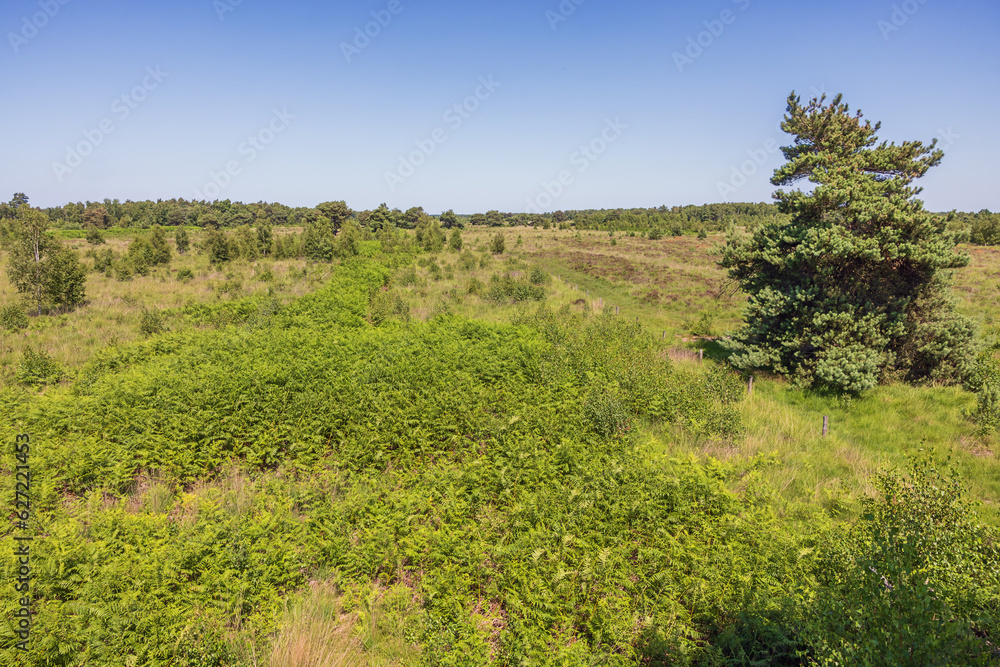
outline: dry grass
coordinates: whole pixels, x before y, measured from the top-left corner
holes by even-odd
[[[169,330],[184,327],[181,309],[192,304],[214,304],[263,293],[268,290],[284,302],[312,291],[322,282],[323,272],[312,270],[304,279],[299,277],[307,263],[303,260],[283,260],[235,261],[221,268],[211,267],[206,256],[193,253],[179,255],[175,252],[169,266],[155,268],[146,276],[135,276],[127,282],[92,271],[87,274],[86,303],[72,312],[31,318],[28,330],[10,331],[0,328],[0,385],[10,384],[26,347],[47,351],[68,374],[68,380],[98,350],[107,346],[142,339],[138,320],[144,309],[165,311],[165,324]],[[21,299],[4,271],[0,271],[0,307]],[[65,242],[80,251],[83,263],[92,269],[93,261],[82,256],[91,246],[82,240],[76,239]],[[108,238],[107,246],[119,254],[128,247],[129,237]],[[182,281],[176,276],[183,268],[194,272],[194,278]],[[270,269],[274,279],[267,281],[258,279],[265,269]],[[219,289],[225,284],[240,286],[236,291],[223,292]],[[6,266],[6,254],[0,252],[0,265]],[[198,234],[192,234],[192,243],[197,242]]]
[[[309,590],[286,614],[285,622],[274,642],[268,663],[272,667],[349,667],[371,664],[356,630],[357,616],[344,613],[338,592],[329,583],[311,582]]]

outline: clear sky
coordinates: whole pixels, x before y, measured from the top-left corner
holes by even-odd
[[[368,0],[353,2],[298,0],[4,0],[0,6],[0,83],[4,91],[0,145],[0,198],[23,190],[40,207],[75,201],[175,198],[281,202],[299,207],[342,198],[354,209],[422,206],[429,212],[513,211],[656,206],[732,201],[771,201],[770,175],[783,160],[775,147],[789,142],[778,126],[790,91],[808,99],[816,92],[843,93],[845,102],[883,124],[880,137],[891,141],[939,139],[946,158],[920,182],[928,209],[1000,210],[997,158],[1000,147],[1000,4],[983,0],[862,1],[720,0],[693,2],[582,0]]]

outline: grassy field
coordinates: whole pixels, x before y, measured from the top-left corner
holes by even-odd
[[[601,232],[476,228],[463,230],[463,251],[395,255],[391,263],[353,268],[296,260],[234,261],[216,268],[194,250],[127,282],[89,272],[86,305],[69,313],[31,318],[27,330],[0,330],[0,394],[11,413],[4,434],[40,425],[49,441],[39,482],[47,524],[45,655],[86,656],[52,664],[113,664],[122,654],[85,648],[87,632],[157,634],[119,619],[150,614],[205,649],[177,664],[327,665],[471,664],[550,654],[564,664],[634,664],[661,643],[678,664],[718,664],[722,619],[733,623],[761,586],[775,595],[790,590],[785,575],[764,578],[755,556],[807,569],[817,534],[854,523],[878,472],[930,451],[958,471],[985,522],[1000,527],[1000,466],[997,435],[978,435],[968,416],[976,397],[957,387],[885,386],[850,401],[802,392],[779,378],[759,376],[731,407],[696,404],[725,357],[725,336],[739,325],[743,296],[731,289],[717,263],[723,236],[646,238]],[[1000,250],[970,247],[971,264],[954,276],[959,308],[994,335]],[[628,382],[664,382],[659,365],[670,366],[673,395],[689,414],[665,419],[674,406],[633,405],[627,438],[617,422],[598,438],[578,416],[597,424],[616,407],[603,401],[603,390],[629,397]],[[49,352],[66,373],[58,386],[18,388],[14,373],[28,347]],[[561,376],[540,360],[543,332],[579,371]],[[687,505],[650,514],[660,484],[691,495]],[[100,609],[71,601],[71,592],[100,585],[116,602]],[[515,304],[494,289],[509,278],[533,295]],[[608,473],[632,496],[609,502],[600,489]],[[736,431],[698,426],[706,409],[737,424]],[[141,317],[158,312],[167,331],[151,336],[141,331]],[[142,602],[146,594],[159,601],[182,599],[194,616]],[[686,563],[668,584],[657,558]],[[133,234],[109,233],[108,246],[121,253]],[[18,298],[0,273],[0,307]],[[162,664],[152,652],[133,654],[134,664]],[[280,326],[273,325],[267,303],[282,305]],[[122,559],[120,569],[93,566],[100,558]],[[506,238],[503,254],[488,249],[498,232]],[[191,564],[208,562],[211,575],[198,579]],[[68,242],[84,252],[91,246],[76,237]],[[52,573],[78,577],[71,586]]]
[[[747,461],[762,455],[774,459],[767,473],[780,502],[815,501],[830,507],[852,507],[869,488],[868,477],[882,466],[902,464],[908,456],[929,448],[942,457],[951,457],[983,505],[983,514],[1000,522],[1000,466],[997,436],[979,436],[964,412],[975,408],[975,396],[958,388],[883,386],[848,404],[792,389],[780,378],[756,377],[753,398],[744,405],[748,427],[746,437],[734,443],[690,442],[681,434],[650,433],[666,451],[682,451],[704,456]],[[725,356],[715,340],[738,327],[745,297],[727,285],[725,272],[715,264],[726,238],[716,233],[701,241],[693,236],[669,237],[656,241],[616,234],[516,228],[503,230],[511,257],[528,264],[541,266],[558,278],[548,299],[553,305],[582,308],[581,299],[593,310],[611,306],[621,318],[637,318],[642,327],[658,336],[677,359],[690,358],[681,351],[703,348],[708,358]],[[1000,317],[1000,248],[969,246],[970,266],[956,271],[954,292],[961,312],[972,318],[984,333],[991,333],[995,317]],[[418,305],[413,313],[426,318],[436,304],[449,302],[445,295],[462,292],[463,278],[435,282],[424,270],[420,274],[427,286],[408,289],[407,294]],[[466,297],[454,311],[475,318],[510,318],[509,311],[481,299]],[[484,253],[495,230],[475,229],[465,234],[466,243]],[[490,267],[471,273],[481,281],[504,265],[498,259]],[[829,417],[829,437],[822,438],[823,415]]]
[[[206,255],[192,252],[182,255],[175,253],[169,266],[152,267],[147,276],[135,275],[125,282],[92,270],[87,277],[85,306],[64,314],[32,318],[26,330],[0,333],[0,383],[9,385],[26,346],[45,350],[70,373],[79,368],[97,351],[110,345],[124,344],[141,339],[140,318],[144,311],[158,311],[166,328],[176,330],[189,326],[205,326],[197,321],[197,307],[216,305],[268,293],[285,302],[314,290],[329,274],[329,267],[318,267],[310,272],[303,260],[261,261],[254,262],[236,261],[221,267],[211,266]],[[124,253],[136,230],[115,230],[101,248],[109,248],[119,254]],[[0,273],[0,291],[4,305],[17,300],[18,296],[9,281],[6,270]],[[65,242],[82,254],[93,247],[81,238]],[[179,279],[178,274],[186,269],[192,273],[193,278]],[[85,264],[92,268],[94,260],[83,258]],[[5,254],[0,261],[6,267]]]

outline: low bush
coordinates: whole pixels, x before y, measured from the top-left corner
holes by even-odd
[[[21,385],[35,387],[59,382],[64,374],[57,362],[44,350],[35,350],[28,346],[23,352],[22,359],[16,370],[16,382]]]
[[[146,337],[156,335],[166,331],[163,314],[157,310],[150,310],[143,308],[139,317],[139,329],[141,334]]]
[[[486,294],[486,298],[497,303],[517,303],[525,301],[542,301],[545,297],[545,288],[524,278],[513,278],[508,274],[492,274]]]
[[[16,302],[5,305],[0,309],[0,325],[9,331],[15,331],[25,329],[29,326],[29,320],[24,307],[21,303]]]

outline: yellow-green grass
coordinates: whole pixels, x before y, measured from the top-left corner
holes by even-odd
[[[723,235],[670,237],[655,241],[615,233],[613,246],[607,232],[501,228],[469,228],[462,231],[465,249],[473,252],[478,263],[469,271],[459,267],[460,254],[449,250],[415,259],[416,284],[400,285],[398,271],[395,289],[408,305],[412,319],[425,320],[444,312],[487,321],[510,321],[519,312],[536,308],[537,304],[499,304],[468,290],[474,279],[487,288],[492,274],[526,275],[533,264],[555,276],[547,286],[546,306],[617,310],[620,317],[636,318],[667,347],[707,346],[690,335],[701,313],[714,313],[717,335],[737,328],[744,295],[726,289],[725,273],[716,265]],[[903,464],[906,455],[925,447],[952,456],[977,499],[984,501],[984,514],[999,518],[1000,482],[996,436],[980,437],[965,412],[974,407],[975,396],[958,388],[891,386],[877,388],[848,407],[834,399],[807,394],[778,379],[757,378],[753,398],[743,405],[746,434],[730,442],[700,442],[676,430],[647,430],[647,437],[666,454],[688,453],[754,463],[782,502],[818,502],[830,509],[852,503],[868,490],[868,477],[881,466]],[[124,282],[92,272],[88,274],[88,304],[64,315],[33,317],[27,331],[0,331],[0,381],[9,384],[26,345],[45,350],[72,373],[104,345],[140,339],[139,317],[144,308],[166,310],[168,329],[189,327],[179,310],[188,304],[215,303],[270,290],[284,301],[314,289],[335,267],[298,260],[233,262],[218,269],[210,266],[206,256],[193,253],[175,256],[170,265]],[[971,265],[955,273],[955,291],[961,310],[986,326],[1000,306],[994,279],[1000,272],[1000,249],[971,247]],[[506,237],[505,253],[493,256],[488,249],[490,237],[499,232]],[[4,273],[0,273],[0,292],[3,304],[17,298]],[[131,238],[111,237],[107,245],[121,253]],[[823,414],[830,417],[830,434],[824,439],[821,434]],[[187,268],[195,278],[178,282],[177,272]],[[218,289],[227,283],[241,285],[236,294]],[[84,252],[90,245],[79,239],[68,242]],[[438,280],[428,266],[431,259],[441,268]],[[273,281],[254,278],[270,268]],[[720,348],[707,345],[710,356],[719,356]]]
[[[11,384],[26,347],[47,352],[70,376],[100,349],[112,344],[125,343],[141,338],[140,317],[144,310],[165,311],[164,324],[169,330],[185,327],[181,309],[192,304],[215,304],[269,291],[283,302],[312,291],[329,275],[330,266],[316,265],[302,277],[302,271],[308,264],[303,260],[273,260],[265,258],[251,262],[239,260],[217,267],[210,265],[207,256],[193,251],[183,255],[174,252],[170,265],[152,268],[147,276],[136,275],[126,282],[93,271],[93,261],[83,255],[92,245],[77,239],[65,242],[80,252],[82,262],[88,268],[85,304],[66,313],[29,317],[28,329],[11,331],[0,327],[0,384]],[[4,269],[0,274],[0,306],[23,300],[11,284]],[[110,238],[104,246],[122,254],[135,235],[147,233],[137,230],[131,235]],[[178,272],[189,269],[195,277],[179,281]],[[0,253],[0,265],[6,268],[6,253]],[[263,280],[268,268],[274,279]]]
[[[742,405],[746,434],[727,442],[697,440],[677,429],[645,429],[645,434],[653,448],[667,455],[689,454],[735,461],[755,469],[755,478],[766,481],[778,506],[816,504],[837,515],[855,507],[859,498],[871,491],[870,476],[884,466],[904,466],[908,456],[931,450],[940,461],[949,456],[976,499],[982,501],[981,513],[991,522],[1000,524],[1000,466],[997,435],[981,436],[967,415],[977,403],[974,395],[957,387],[914,387],[901,384],[880,387],[850,402],[802,391],[777,378],[758,377],[751,397]],[[689,328],[701,312],[717,312],[716,334],[737,328],[744,295],[725,291],[725,273],[716,265],[721,234],[702,241],[690,236],[652,240],[616,234],[614,246],[606,232],[577,232],[523,228],[479,229],[463,231],[465,244],[485,253],[490,236],[500,231],[506,235],[506,253],[491,260],[489,267],[465,273],[454,269],[454,279],[434,281],[426,269],[419,269],[420,287],[404,288],[405,298],[413,302],[412,313],[419,317],[431,316],[440,303],[448,303],[450,311],[481,319],[508,321],[518,310],[535,308],[535,304],[499,305],[462,289],[473,276],[485,284],[491,274],[514,270],[525,274],[527,265],[539,265],[557,277],[549,286],[545,303],[555,308],[584,301],[592,309],[618,306],[619,317],[635,317],[659,339],[666,331],[665,347],[706,346],[711,356],[721,356],[721,347],[693,338]],[[992,276],[1000,275],[1000,249],[973,247],[971,265],[955,273],[955,293],[961,311],[987,326],[1000,306]],[[455,264],[457,255],[446,252],[438,255],[438,265]],[[660,299],[642,299],[652,285],[659,285]],[[822,436],[823,416],[829,417],[829,434]],[[627,273],[614,274],[615,267],[630,267]],[[742,481],[733,485],[739,491],[746,487]]]
[[[736,328],[745,297],[732,289],[717,262],[725,236],[715,233],[702,240],[693,236],[667,237],[654,241],[637,236],[595,231],[546,230],[522,227],[501,229],[477,228],[463,231],[466,243],[486,249],[490,237],[498,231],[505,233],[507,252],[538,264],[579,290],[578,298],[586,298],[589,291],[593,300],[602,299],[604,304],[618,307],[621,315],[636,318],[647,328],[671,339],[685,336],[703,313],[711,317],[711,332],[720,333]],[[519,235],[523,244],[516,245]]]

